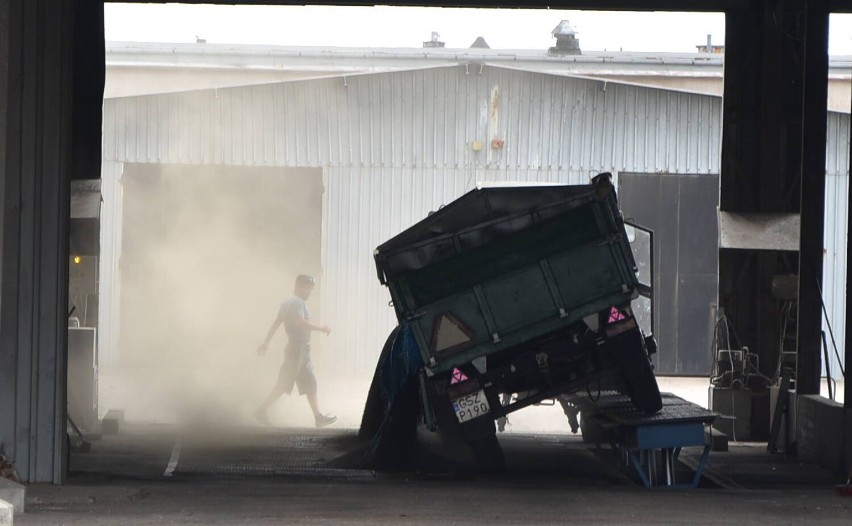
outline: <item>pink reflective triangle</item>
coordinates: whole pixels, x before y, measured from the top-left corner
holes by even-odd
[[[452,375],[451,381],[451,385],[468,380],[468,377],[461,371],[457,368],[454,368]]]
[[[612,323],[626,319],[626,316],[617,309],[616,307],[612,307],[608,321],[608,323]]]

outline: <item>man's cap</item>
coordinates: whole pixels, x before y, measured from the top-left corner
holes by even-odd
[[[296,285],[307,285],[314,286],[316,281],[314,277],[304,274],[300,274],[296,279]]]

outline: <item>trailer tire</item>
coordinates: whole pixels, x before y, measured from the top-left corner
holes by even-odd
[[[445,387],[449,382],[448,375],[432,378],[430,386],[431,400],[439,434],[447,448],[454,449],[461,454],[464,459],[463,463],[469,466],[472,461],[472,469],[480,473],[496,473],[502,471],[505,465],[505,457],[496,435],[496,428],[493,419],[489,416],[482,416],[477,419],[476,432],[471,436],[470,430],[463,429],[463,425],[458,422]],[[467,425],[474,424],[470,421]]]
[[[627,394],[635,407],[647,414],[654,414],[662,409],[662,399],[652,366],[646,354],[642,351],[635,353],[634,359],[630,360],[631,364],[622,373],[622,380]]]

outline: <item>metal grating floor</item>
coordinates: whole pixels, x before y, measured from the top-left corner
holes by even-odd
[[[709,423],[716,419],[716,413],[710,411],[670,393],[661,393],[663,406],[658,413],[647,415],[634,407],[629,397],[613,391],[603,391],[599,397],[593,400],[586,397],[578,398],[573,401],[583,410],[592,411],[603,415],[620,424],[635,425],[698,421],[699,422]]]

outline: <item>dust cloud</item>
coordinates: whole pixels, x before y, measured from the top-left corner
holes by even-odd
[[[258,425],[252,415],[276,382],[287,339],[282,325],[263,356],[256,353],[276,316],[280,303],[292,294],[295,277],[301,273],[313,274],[319,281],[308,303],[313,321],[324,322],[321,301],[324,277],[320,260],[321,248],[322,170],[211,166],[125,165],[123,180],[122,250],[120,260],[119,366],[101,375],[101,412],[114,408],[124,409],[126,420],[183,424],[198,428]],[[342,386],[317,367],[321,352],[337,352],[324,346],[326,335],[312,334],[314,367],[318,376],[321,410],[341,416],[341,424],[356,427],[362,406],[351,401],[365,396],[369,375],[365,375],[363,393],[341,392]],[[295,392],[274,404],[268,416],[274,425],[284,427],[314,426],[312,414],[305,400]],[[333,326],[332,330],[346,332],[347,327]]]

